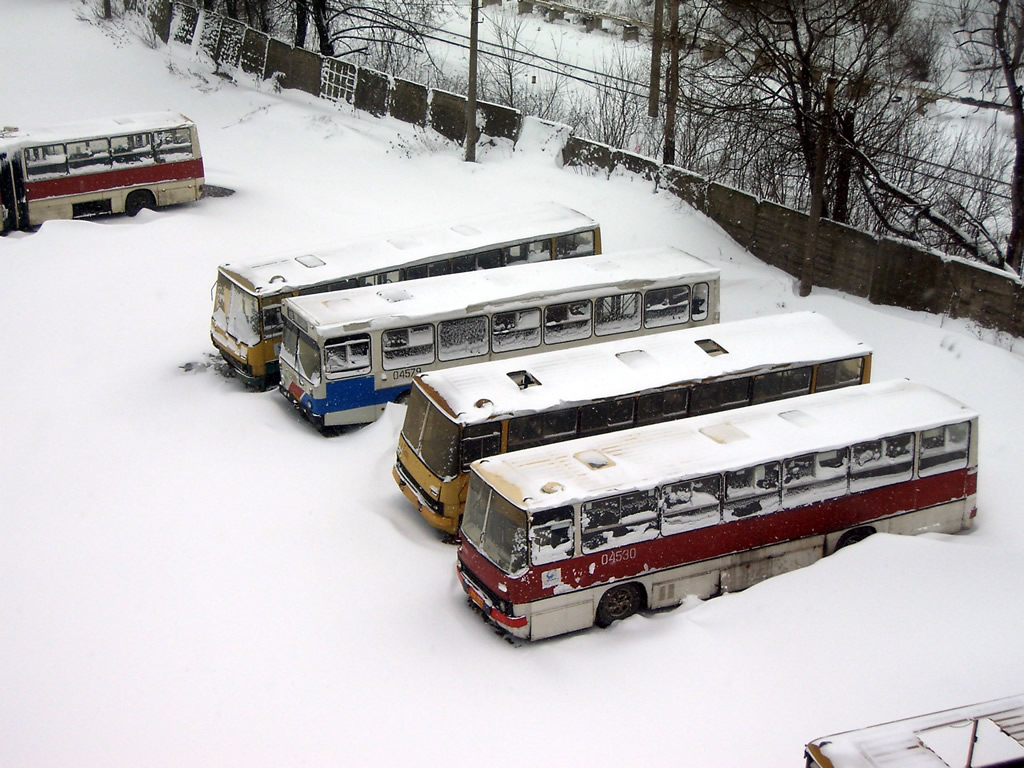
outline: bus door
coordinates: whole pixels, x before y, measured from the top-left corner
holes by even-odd
[[[0,213],[2,217],[0,224],[0,231],[5,232],[9,230],[20,229],[23,225],[27,225],[27,202],[19,159],[20,153],[16,150],[11,153],[0,152]]]

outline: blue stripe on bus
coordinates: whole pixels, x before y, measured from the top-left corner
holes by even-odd
[[[380,389],[375,389],[373,376],[327,382],[327,398],[315,398],[305,395],[302,399],[302,404],[312,415],[322,417],[328,414],[374,405],[381,405],[393,401],[400,395],[410,389],[411,382],[397,386]]]

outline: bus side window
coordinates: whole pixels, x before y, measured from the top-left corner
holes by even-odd
[[[694,322],[699,322],[707,319],[708,315],[709,299],[710,289],[708,283],[697,283],[693,287],[691,314],[691,320]]]
[[[870,489],[911,479],[913,475],[914,454],[913,456],[914,434],[909,433],[855,444],[851,449],[850,488],[851,493]]]
[[[473,271],[477,268],[476,263],[476,256],[473,254],[466,254],[453,257],[450,261],[452,273],[459,273]]]
[[[508,451],[520,449],[574,438],[577,433],[577,408],[570,408],[561,410],[542,412],[514,418],[509,421],[508,438]]]
[[[186,128],[176,128],[153,132],[153,142],[157,162],[178,161],[192,158],[192,145],[190,131]]]
[[[370,368],[370,340],[368,335],[360,335],[331,341],[325,344],[326,373],[329,378],[338,378],[368,372]],[[299,353],[300,373],[303,368],[302,364],[304,335],[300,334],[299,341]]]
[[[788,509],[846,495],[848,480],[848,449],[844,448],[786,459],[783,463],[783,506]]]
[[[709,382],[695,386],[693,392],[691,404],[692,415],[704,414],[744,406],[750,404],[750,378],[743,377],[735,379],[727,379]]]
[[[438,261],[427,264],[428,276],[433,276],[451,274],[453,270],[450,262],[446,258]]]
[[[28,148],[24,149],[24,154],[27,177],[31,179],[50,178],[68,174],[68,160],[66,150],[63,144],[48,145]]]
[[[641,395],[638,399],[637,410],[637,422],[638,426],[673,420],[686,417],[688,413],[689,389],[685,387],[666,389]]]
[[[432,325],[428,323],[416,326],[382,331],[381,337],[382,359],[383,369],[390,370],[432,363],[434,359],[434,330]]]
[[[658,504],[656,491],[652,489],[624,494],[584,503],[581,508],[581,531],[582,551],[587,554],[610,548],[652,539],[658,535]]]
[[[776,512],[781,508],[780,487],[780,469],[779,462],[773,461],[747,468],[726,473],[726,500],[724,506],[724,520],[729,521]]]
[[[494,313],[492,320],[492,348],[494,352],[504,352],[535,347],[541,343],[540,317],[540,308],[530,308],[528,309]]]
[[[923,477],[967,467],[969,446],[970,422],[961,423],[922,431],[919,452],[919,475]]]
[[[579,431],[580,437],[614,431],[631,427],[634,421],[634,398],[627,397],[619,399],[595,403],[580,407],[580,422]]]
[[[592,334],[592,304],[590,300],[579,300],[562,304],[552,305],[545,308],[544,313],[544,339],[546,343],[554,344],[589,338]]]
[[[590,255],[594,255],[594,235],[593,230],[579,233],[561,236],[556,239],[556,258],[569,258]]]
[[[488,318],[483,315],[442,321],[438,323],[438,358],[442,361],[447,361],[484,355],[488,352],[489,340]]]
[[[567,506],[533,513],[530,529],[530,561],[532,565],[542,565],[566,559],[574,554],[573,507]]]
[[[718,524],[721,519],[720,505],[721,501],[721,477],[716,475],[663,486],[661,498],[661,512],[662,516],[661,531],[664,536]]]
[[[645,327],[652,328],[689,322],[690,316],[690,286],[678,286],[668,288],[652,289],[645,294],[644,323]]]
[[[482,458],[499,454],[501,450],[501,422],[496,422],[473,425],[469,425],[464,428],[461,444],[461,466],[464,471],[472,462]]]
[[[760,375],[753,377],[753,388],[752,403],[756,404],[788,398],[809,393],[813,371],[810,366],[800,368],[780,371]]]
[[[508,265],[546,261],[551,259],[551,241],[546,239],[523,244],[515,245],[508,248],[507,252],[504,256],[504,262]]]
[[[476,269],[490,269],[502,266],[502,254],[500,250],[492,250],[481,253],[476,256]]]
[[[423,278],[428,276],[428,264],[418,264],[420,265],[415,265],[405,268],[405,279],[410,280]]]
[[[862,378],[863,362],[862,358],[851,359],[822,363],[818,365],[817,377],[815,387],[815,391],[819,392],[859,384]]]
[[[641,305],[639,292],[598,298],[595,303],[595,333],[599,336],[638,330],[641,324]]]
[[[111,158],[109,141],[105,138],[71,142],[67,143],[68,165],[70,170],[95,170],[111,166]]]
[[[277,336],[281,334],[283,322],[280,305],[264,307],[262,312],[263,334],[263,338],[269,338]]]
[[[151,134],[146,133],[111,137],[111,144],[112,159],[115,164],[124,164],[141,163],[152,160],[153,152]]]

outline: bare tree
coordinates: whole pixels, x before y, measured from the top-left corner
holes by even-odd
[[[959,45],[964,54],[969,73],[989,96],[1004,104],[1012,119],[1014,158],[1009,176],[1010,196],[1009,228],[1005,243],[1005,258],[1008,266],[1020,275],[1024,268],[1024,71],[1021,66],[1024,53],[1024,0],[968,0],[961,8],[961,27],[959,31]]]
[[[525,17],[499,9],[488,17],[489,40],[480,46],[480,59],[481,67],[479,83],[482,98],[517,109],[526,114],[548,119],[560,117],[564,109],[564,93],[567,81],[549,62],[560,58],[561,42],[553,38],[554,50],[541,60],[531,51],[529,42],[524,39]]]

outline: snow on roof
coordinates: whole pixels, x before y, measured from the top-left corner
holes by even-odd
[[[924,385],[903,380],[857,386],[718,413],[537,447],[482,459],[471,466],[515,504],[529,510],[544,509],[587,498],[655,486],[666,482],[750,466],[759,462],[837,448],[880,437],[973,419],[976,413],[954,399]]]
[[[25,129],[5,127],[0,132],[0,148],[7,146],[29,146],[63,142],[98,137],[131,134],[189,125],[193,122],[182,114],[168,111],[143,113],[113,117],[97,118],[83,121]]]
[[[428,316],[439,319],[477,313],[490,309],[559,303],[592,295],[605,286],[615,293],[690,282],[718,280],[719,270],[694,256],[678,249],[662,247],[564,260],[549,261],[411,280],[380,286],[368,286],[339,291],[286,298],[283,303],[289,317],[300,317],[313,335],[325,338],[375,327],[391,327],[397,322]],[[710,317],[714,319],[717,308],[712,305]]]
[[[975,768],[999,765],[1018,765],[1024,760],[1024,694],[884,723],[816,739],[806,746],[818,761],[833,768],[872,768],[887,767],[944,768],[967,765],[972,733],[976,738],[972,758],[969,764]]]
[[[497,210],[455,221],[362,238],[336,246],[239,264],[222,264],[220,271],[248,290],[265,294],[288,293],[300,287],[335,281],[349,277],[417,263],[442,255],[451,256],[595,229],[598,223],[583,213],[553,202],[538,202],[514,208]]]
[[[646,391],[677,383],[709,380],[726,376],[770,371],[774,368],[843,359],[870,354],[870,348],[839,329],[827,317],[811,312],[797,312],[685,329],[567,349],[554,350],[521,358],[490,361],[424,373],[419,378],[438,404],[461,424],[475,424],[513,414],[535,413],[559,406]],[[524,371],[533,383],[523,389],[510,374]],[[708,351],[699,344],[708,340],[724,352]]]

